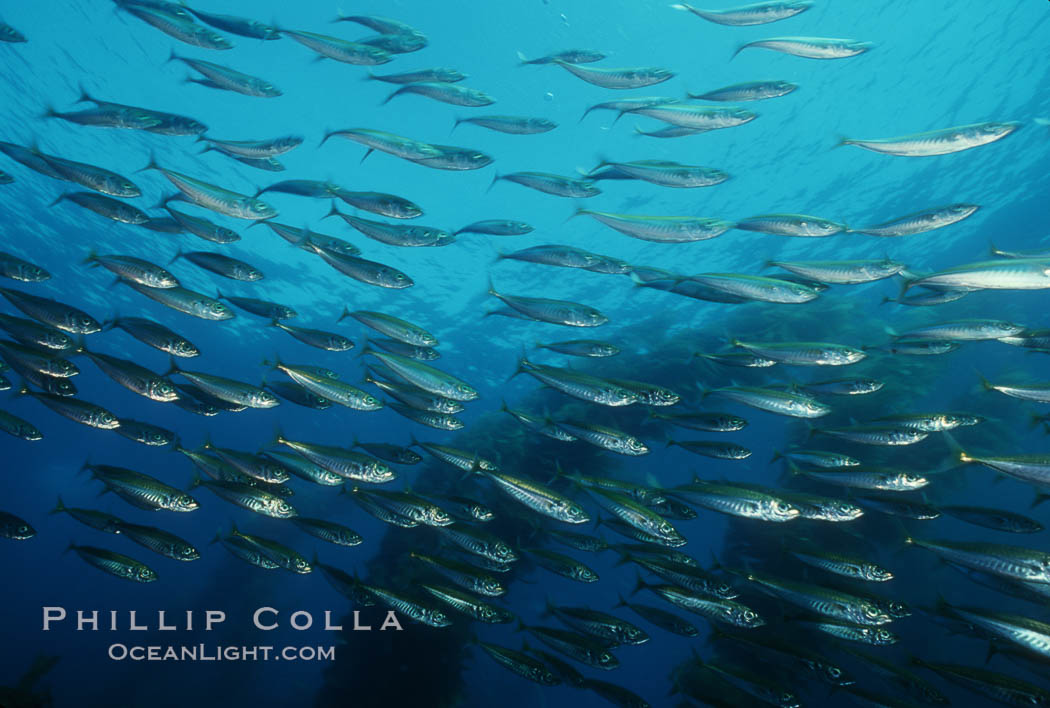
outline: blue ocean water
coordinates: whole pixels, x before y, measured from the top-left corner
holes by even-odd
[[[423,206],[422,223],[451,231],[480,219],[522,219],[536,228],[524,236],[463,235],[443,248],[397,248],[370,241],[328,214],[330,203],[273,192],[263,197],[280,211],[278,221],[348,239],[373,258],[410,274],[414,287],[390,291],[350,280],[266,229],[187,207],[243,234],[226,247],[111,222],[56,197],[74,187],[2,159],[14,182],[0,186],[2,249],[50,270],[48,282],[3,284],[76,305],[102,320],[119,315],[152,317],[191,339],[203,353],[184,366],[253,382],[281,378],[261,363],[273,357],[334,368],[350,383],[361,380],[367,328],[350,319],[335,323],[343,308],[383,311],[424,326],[441,340],[438,367],[471,383],[481,394],[462,414],[464,434],[429,430],[392,412],[312,411],[292,405],[205,418],[135,396],[78,356],[80,398],[175,431],[188,448],[204,441],[253,452],[269,444],[278,425],[290,438],[343,446],[359,440],[407,444],[412,438],[471,448],[549,481],[556,461],[663,487],[687,483],[694,475],[776,485],[784,467],[767,463],[774,451],[806,437],[804,424],[729,404],[700,402],[700,390],[734,382],[785,381],[810,372],[743,373],[688,361],[693,351],[720,349],[730,337],[835,341],[856,346],[883,346],[894,331],[962,317],[996,317],[1039,329],[1047,319],[1043,292],[978,293],[938,309],[879,304],[898,293],[899,281],[833,287],[814,303],[724,305],[637,287],[626,277],[496,259],[500,253],[553,242],[675,272],[766,273],[765,261],[894,258],[921,272],[985,259],[990,241],[1008,250],[1038,248],[1050,229],[1046,215],[1050,130],[1033,119],[1050,116],[1047,4],[1036,0],[884,2],[821,0],[799,17],[769,26],[726,28],[650,0],[483,2],[225,2],[206,9],[350,39],[369,34],[366,28],[329,21],[349,12],[396,17],[426,33],[428,46],[372,70],[380,74],[433,66],[455,66],[498,102],[490,108],[460,108],[409,95],[381,104],[397,86],[364,79],[369,68],[322,60],[289,38],[268,42],[235,37],[233,51],[210,52],[179,43],[107,2],[4,3],[1,19],[27,36],[28,43],[0,44],[0,139],[118,171],[143,188],[135,204],[147,210],[175,190],[157,171],[132,174],[150,161],[245,194],[283,178],[330,180],[348,189],[395,193]],[[252,568],[208,541],[232,522],[350,572],[395,562],[379,555],[386,536],[432,533],[383,525],[331,489],[296,483],[293,504],[311,515],[344,522],[366,538],[348,550],[325,544],[277,520],[249,514],[198,488],[201,509],[191,514],[150,513],[129,507],[78,470],[87,461],[133,468],[184,488],[194,475],[188,459],[63,419],[32,399],[7,392],[0,407],[37,425],[43,441],[0,440],[0,507],[31,522],[39,534],[28,542],[2,542],[0,684],[12,685],[37,654],[63,657],[47,678],[56,705],[308,705],[341,677],[324,663],[114,663],[104,655],[110,643],[169,643],[159,632],[40,631],[42,606],[92,610],[225,610],[230,618],[216,632],[177,632],[178,643],[328,645],[336,633],[291,630],[284,620],[296,609],[344,616],[348,602],[320,577]],[[567,358],[532,350],[534,343],[592,335],[621,345],[628,378],[664,384],[683,394],[682,408],[724,409],[748,417],[751,426],[729,438],[754,452],[743,462],[709,460],[663,444],[669,429],[641,423],[641,415],[577,406],[575,415],[637,432],[653,451],[634,459],[523,435],[498,404],[536,411],[560,399],[514,371],[523,348],[537,361],[565,366]],[[836,412],[838,425],[874,413],[965,409],[990,418],[977,445],[1002,455],[1045,451],[1044,431],[1028,427],[1028,414],[1044,408],[980,391],[978,375],[1043,381],[1049,372],[1042,356],[984,341],[939,358],[874,356],[851,372],[895,380],[859,412]],[[169,267],[187,289],[264,298],[296,308],[294,324],[338,331],[358,344],[350,353],[312,350],[246,312],[227,322],[198,321],[149,301],[81,262],[91,252],[136,256],[165,266],[178,250],[219,250],[265,271],[261,283],[233,283],[179,260]],[[763,213],[795,211],[861,226],[953,201],[981,205],[974,217],[942,230],[893,240],[844,233],[827,239],[797,239],[735,230],[709,242],[661,244],[632,239],[572,213],[581,207],[619,213],[716,217],[732,221]],[[783,79],[801,86],[789,96],[749,105],[760,117],[745,126],[675,139],[640,138],[633,129],[660,127],[654,120],[599,111],[579,119],[591,104],[628,96],[675,96],[755,79]],[[71,111],[82,87],[96,98],[193,116],[208,126],[208,136],[236,141],[302,134],[304,145],[282,157],[285,173],[255,171],[186,138],[86,127],[40,117],[48,106]],[[639,181],[604,181],[592,200],[559,199],[492,178],[530,169],[573,176],[603,160],[672,160],[724,169],[732,179],[709,189],[667,189]],[[534,567],[515,578],[505,604],[531,625],[539,623],[545,600],[608,610],[635,587],[633,566],[614,566],[616,555],[569,552],[599,572],[601,582],[585,586]],[[917,551],[897,556],[892,526],[862,526],[884,563],[903,567],[888,593],[930,605],[940,591],[951,602],[1033,614],[1032,607],[965,582]],[[656,706],[677,705],[668,674],[695,651],[711,656],[704,621],[694,616],[702,637],[689,641],[647,625],[651,642],[619,650],[620,670],[586,674],[623,685]],[[1000,143],[952,155],[908,160],[835,145],[840,137],[885,137],[986,121],[1024,121],[1024,128]],[[462,664],[462,706],[608,705],[591,691],[528,684],[473,649]],[[494,157],[494,165],[467,173],[428,169],[334,138],[318,146],[327,131],[369,127],[434,143],[470,146]],[[48,512],[59,494],[68,506],[91,507],[178,533],[201,549],[202,559],[183,565]],[[557,66],[519,66],[516,51],[534,57],[578,46],[608,53],[601,66],[660,66],[677,72],[671,81],[635,91],[615,92],[582,82]],[[609,315],[611,322],[592,332],[484,314],[499,304],[485,292],[490,278],[500,292],[581,301]],[[909,655],[980,665],[986,644],[954,638],[919,615],[898,623],[903,642],[885,654],[903,663]],[[676,523],[695,559],[722,557],[740,538],[774,547],[777,535],[702,510],[696,520]],[[993,484],[991,471],[968,469],[937,486],[930,498],[1028,511],[1032,489],[1017,482]],[[875,42],[873,51],[841,61],[815,61],[755,49],[729,59],[743,42],[783,35],[846,37]],[[264,77],[284,91],[278,99],[253,98],[187,83],[188,68],[166,60],[171,50]],[[138,585],[103,575],[64,550],[71,541],[125,552],[158,570],[159,582]],[[360,678],[339,689],[343,705],[401,704],[413,665],[390,652],[392,686]],[[457,117],[492,113],[545,117],[559,124],[553,132],[530,136],[507,135],[464,124],[449,133]],[[88,336],[88,347],[165,372],[168,357],[115,330]],[[398,470],[397,489],[456,479],[460,472],[430,460]],[[947,446],[933,438],[885,460],[935,470],[948,456]],[[988,540],[988,531],[942,518],[928,536]],[[263,634],[251,627],[250,613],[263,605],[282,610],[282,629]],[[346,667],[381,643],[376,631],[337,648]],[[482,640],[518,649],[514,626],[474,626]],[[959,705],[982,705],[982,699],[932,678]],[[841,705],[847,699],[817,691],[806,704]],[[992,668],[1039,680],[996,658]],[[621,362],[572,365],[597,372]],[[1045,533],[1020,543],[1046,549]]]

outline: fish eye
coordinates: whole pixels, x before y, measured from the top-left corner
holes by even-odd
[[[22,525],[17,528],[17,532],[20,534],[25,534],[29,532],[29,530],[28,526]]]
[[[829,667],[828,672],[829,676],[833,678],[840,678],[842,673],[840,669],[836,667]]]
[[[753,621],[757,616],[756,612],[748,610],[743,613],[743,618],[747,621]]]

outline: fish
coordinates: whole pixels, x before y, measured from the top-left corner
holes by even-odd
[[[310,346],[327,351],[339,352],[348,351],[355,346],[351,340],[341,335],[321,330],[288,325],[280,320],[275,319],[269,324],[288,333],[296,339]]]
[[[401,219],[411,219],[423,215],[423,209],[413,202],[395,195],[377,192],[353,192],[333,185],[330,190],[331,194],[337,197],[353,207],[392,218]]]
[[[1005,510],[977,506],[957,505],[941,505],[937,508],[943,513],[971,524],[995,530],[1013,533],[1037,533],[1045,529],[1043,524],[1026,516]]]
[[[92,427],[105,430],[110,430],[118,428],[120,424],[116,415],[101,406],[75,398],[44,392],[33,391],[23,384],[17,393],[30,396],[54,411],[70,420]]]
[[[43,439],[43,434],[31,423],[0,408],[0,430],[19,439],[30,442],[38,441]]]
[[[764,48],[791,55],[811,59],[828,60],[854,57],[867,52],[876,47],[874,43],[852,39],[813,37],[778,37],[749,42],[740,46],[733,54],[733,58],[742,51],[749,48]]]
[[[820,586],[762,575],[751,572],[744,576],[759,590],[808,611],[816,613],[837,621],[868,627],[876,627],[891,622],[892,618],[880,608],[863,598]]]
[[[453,232],[453,236],[462,233],[476,233],[492,235],[521,235],[529,233],[533,231],[534,227],[524,222],[507,220],[485,220],[472,223]]]
[[[912,656],[911,663],[915,666],[933,671],[946,680],[988,697],[995,701],[1010,704],[1027,704],[1036,705],[1050,702],[1050,692],[1038,686],[1007,675],[985,669],[956,664],[931,663]]]
[[[638,239],[661,243],[686,243],[710,239],[721,235],[733,228],[732,223],[717,219],[700,217],[645,216],[600,212],[584,209],[578,209],[573,216],[587,215],[617,231]]]
[[[819,295],[818,291],[809,286],[781,279],[733,273],[701,273],[677,281],[674,286],[676,292],[687,285],[710,290],[713,294],[693,295],[703,299],[738,303],[751,300],[789,304],[800,304],[816,299]],[[687,289],[684,294],[690,294]]]
[[[804,277],[831,284],[855,284],[866,283],[888,278],[898,274],[905,268],[904,264],[885,259],[877,260],[829,261],[769,261],[768,265],[777,267]]]
[[[676,188],[691,188],[715,186],[730,179],[730,175],[724,171],[716,168],[684,164],[672,161],[654,160],[641,160],[629,162],[616,162],[604,159],[599,162],[598,166],[586,174],[587,178],[597,181],[608,179],[637,179],[662,186]]]
[[[600,194],[601,190],[593,186],[590,180],[573,178],[551,173],[527,171],[507,174],[496,174],[493,179],[492,185],[501,180],[513,182],[547,194],[570,198],[588,198]]]
[[[564,495],[542,484],[497,470],[485,469],[474,463],[471,471],[487,478],[502,492],[531,510],[560,522],[575,524],[587,523],[591,520],[589,515],[581,506]]]
[[[522,53],[518,51],[517,56],[522,65],[538,65],[555,63],[560,61],[572,64],[581,64],[592,63],[600,61],[606,57],[605,53],[597,50],[581,49],[571,49],[558,52],[533,59],[529,59]]]
[[[465,402],[480,398],[477,390],[465,382],[453,376],[431,366],[391,352],[378,352],[366,346],[361,354],[370,354],[389,367],[408,382],[428,392],[457,401]]]
[[[198,138],[198,142],[206,142],[208,149],[216,150],[230,155],[252,159],[263,159],[284,154],[294,149],[303,143],[303,137],[296,135],[283,136],[278,138],[263,140],[245,140],[235,141],[210,138],[203,135]]]
[[[331,36],[304,31],[280,28],[278,30],[282,35],[287,36],[318,54],[320,58],[327,58],[344,63],[355,65],[373,66],[383,64],[392,60],[392,54],[384,49],[367,44],[352,42]]]
[[[848,346],[830,343],[798,342],[745,342],[732,338],[731,345],[744,348],[760,357],[767,358],[782,364],[814,366],[840,366],[854,364],[866,358],[866,353],[862,350]]]
[[[132,505],[143,510],[154,511],[162,510],[186,513],[198,510],[200,506],[199,502],[190,495],[143,473],[117,466],[93,464],[87,461],[82,467],[91,473],[92,478],[102,482],[106,488]]]
[[[170,36],[187,44],[205,49],[220,50],[228,50],[233,48],[233,44],[223,36],[205,27],[196,24],[192,19],[170,13],[150,5],[121,0],[116,4],[122,9]]]
[[[629,602],[620,596],[619,602],[615,607],[627,607],[651,624],[681,636],[690,637],[695,637],[699,635],[699,631],[694,625],[672,613],[657,607]]]
[[[827,621],[823,622],[798,622],[798,626],[820,632],[845,641],[875,646],[885,646],[895,644],[900,641],[900,637],[890,630],[883,627],[860,626],[842,622]]]
[[[734,627],[749,628],[757,628],[766,625],[765,619],[752,609],[733,600],[717,599],[695,594],[672,585],[651,585],[645,582],[639,577],[634,593],[646,588],[665,600],[678,607],[702,616],[714,624],[723,624]]]
[[[346,254],[319,243],[315,243],[307,239],[308,245],[329,265],[341,273],[355,280],[368,284],[388,289],[401,289],[413,286],[415,284],[411,277],[392,266]]]
[[[535,683],[545,686],[555,686],[561,683],[561,679],[544,663],[526,654],[500,646],[478,641],[477,644],[500,665],[512,672]]]
[[[597,340],[569,340],[571,341],[558,342],[543,344],[538,342],[536,347],[567,355],[594,358],[603,358],[618,355],[621,350],[614,344]]]
[[[28,41],[24,35],[13,27],[0,21],[0,41],[11,43],[23,43]]]
[[[185,5],[186,11],[198,19],[215,28],[244,37],[267,40],[274,40],[282,38],[279,30],[275,27],[253,20],[236,16],[204,12]]]
[[[466,79],[467,75],[453,68],[445,67],[437,67],[429,69],[424,69],[392,74],[380,75],[369,72],[365,79],[389,83],[400,84],[427,82],[454,83]]]
[[[961,542],[945,540],[932,540],[916,538],[909,536],[904,539],[904,544],[921,547],[932,551],[946,560],[962,566],[1016,580],[1046,584],[1050,582],[1050,555],[1037,550],[1014,546],[982,542]]]
[[[112,126],[140,129],[157,134],[172,136],[196,136],[204,133],[209,129],[206,125],[191,117],[144,108],[100,100],[90,95],[81,85],[78,103],[95,103],[94,115],[89,120],[96,121],[100,113],[105,124],[116,122],[120,125]],[[57,116],[69,119],[69,114]],[[93,121],[88,124],[99,124]]]
[[[108,550],[92,546],[78,545],[70,543],[66,550],[72,550],[87,563],[113,576],[135,582],[144,583],[155,582],[158,578],[157,573],[144,564],[130,557]]]
[[[668,69],[660,67],[635,67],[601,68],[597,69],[584,67],[556,58],[552,62],[584,81],[603,88],[623,90],[641,88],[661,83],[674,77],[675,73]]]
[[[444,246],[451,242],[454,238],[448,232],[432,227],[413,225],[392,224],[363,218],[342,213],[333,205],[332,209],[327,216],[339,216],[349,225],[366,236],[387,245],[406,247]]]
[[[180,228],[204,240],[215,243],[224,244],[232,243],[240,240],[240,235],[230,229],[214,223],[204,218],[189,214],[173,209],[169,203],[165,203],[164,208],[171,216],[174,221]]]
[[[123,387],[139,395],[158,402],[170,402],[178,398],[178,394],[171,382],[135,362],[99,352],[93,352],[81,346],[81,351],[104,373]]]
[[[969,319],[944,322],[915,329],[903,334],[897,335],[901,338],[922,339],[932,340],[943,339],[958,341],[978,341],[1019,335],[1025,330],[1025,326],[1003,320],[985,319]]]
[[[469,107],[477,107],[490,105],[496,101],[487,94],[479,90],[469,88],[457,83],[423,82],[402,84],[384,100],[383,105],[398,96],[408,94],[418,94],[442,102],[454,105]]]
[[[297,312],[288,306],[256,298],[224,295],[221,291],[217,291],[216,298],[226,300],[243,310],[252,314],[271,320],[278,320],[294,318],[298,316]]]
[[[273,518],[284,519],[298,516],[297,510],[289,503],[280,497],[268,491],[241,482],[218,480],[202,480],[198,474],[194,478],[190,487],[203,486],[211,491],[221,498],[235,505],[256,513]]]
[[[39,158],[43,160],[59,178],[112,197],[133,198],[141,196],[141,189],[129,179],[113,171],[93,165],[66,159],[36,151]]]
[[[172,50],[167,61],[179,61],[204,76],[203,80],[191,79],[187,80],[209,87],[233,92],[254,97],[274,98],[283,95],[282,91],[267,80],[237,71],[229,67],[202,60],[186,58],[178,55]]]
[[[817,418],[831,413],[831,407],[807,396],[785,391],[755,387],[734,386],[705,391],[704,395],[714,395],[726,398],[751,407],[786,416],[800,418]]]
[[[639,396],[637,392],[607,380],[572,370],[535,364],[522,357],[514,374],[527,373],[542,382],[562,392],[579,399],[613,407],[620,407],[639,402]]]
[[[750,231],[788,236],[820,238],[832,236],[847,231],[848,227],[844,224],[817,217],[800,214],[766,214],[745,219],[736,223],[735,228]]]
[[[190,371],[180,368],[173,357],[170,361],[170,367],[164,376],[169,376],[177,374],[199,387],[208,394],[227,402],[238,405],[242,405],[253,408],[271,408],[279,405],[279,400],[271,393],[261,388],[232,379],[202,372]]]
[[[340,447],[297,441],[285,438],[279,430],[272,441],[274,445],[284,445],[316,465],[346,480],[380,484],[389,482],[395,479],[396,473],[385,463],[373,457]]]
[[[115,534],[121,533],[122,520],[115,516],[100,511],[75,507],[67,507],[59,495],[56,505],[48,514],[66,513],[79,522],[91,528],[108,533]]]
[[[697,8],[685,3],[671,4],[672,8],[689,12],[701,18],[717,24],[733,26],[751,26],[772,23],[793,17],[810,9],[814,3],[810,0],[780,1],[762,2],[721,10],[706,10]]]
[[[875,139],[862,139],[842,138],[837,145],[854,145],[873,152],[904,157],[921,157],[943,155],[964,151],[999,141],[1017,131],[1024,124],[1017,122],[985,122],[889,138]]]
[[[894,579],[894,574],[890,571],[877,564],[862,558],[824,551],[818,548],[811,548],[804,547],[797,549],[788,548],[788,553],[807,565],[818,568],[833,574],[856,580],[872,582],[886,582]]]
[[[716,441],[679,441],[668,439],[667,446],[678,446],[694,454],[724,460],[743,460],[751,456],[752,452],[748,448],[732,443]]]
[[[609,321],[608,317],[596,309],[582,304],[568,301],[502,294],[495,290],[490,279],[488,294],[497,298],[513,309],[531,319],[543,322],[578,327],[593,327],[605,324]]]
[[[44,268],[6,252],[0,252],[0,276],[23,282],[32,283],[45,281],[51,279],[51,274]]]
[[[152,447],[162,447],[170,445],[176,441],[175,433],[162,427],[128,418],[118,418],[120,425],[114,431],[127,439]]]
[[[708,432],[735,432],[747,427],[748,421],[738,416],[724,413],[708,412],[674,413],[650,412],[648,418],[662,421],[680,427]]]
[[[780,80],[770,80],[766,81],[756,81],[739,83],[719,88],[700,94],[688,93],[689,98],[699,100],[726,102],[744,102],[770,99],[787,95],[797,90],[800,86],[791,82]]]
[[[687,485],[681,485],[667,490],[668,494],[711,510],[731,515],[778,523],[789,522],[799,517],[801,512],[798,508],[778,497],[746,487],[730,484],[722,484],[700,480]]]
[[[134,206],[105,195],[88,192],[64,192],[52,202],[51,207],[68,200],[99,215],[117,222],[135,225],[141,225],[146,223],[150,220],[146,213]]]
[[[189,201],[202,207],[227,216],[249,220],[269,219],[277,216],[278,212],[271,206],[253,197],[231,191],[159,166],[151,156],[150,162],[142,170],[155,170],[161,172],[181,193]]]
[[[421,583],[420,587],[437,599],[443,602],[453,609],[473,619],[490,624],[505,624],[513,621],[515,615],[507,609],[486,603],[470,594],[454,588],[425,583]]]
[[[200,350],[187,339],[165,326],[148,319],[133,317],[122,317],[118,315],[111,320],[106,321],[102,326],[103,330],[118,328],[126,332],[143,343],[147,345],[176,357],[189,358],[199,356]],[[225,305],[216,301],[212,301],[217,307],[216,312],[221,313],[226,310]]]
[[[119,534],[137,543],[148,549],[166,557],[185,562],[200,559],[200,552],[188,542],[176,535],[158,528],[131,523],[124,521],[118,521]]]
[[[855,228],[848,229],[849,232],[882,237],[897,237],[924,233],[952,225],[970,217],[980,209],[979,205],[959,203],[940,207],[934,207],[910,214],[869,227]]]
[[[549,119],[502,115],[489,115],[465,118],[457,118],[454,123],[453,129],[464,123],[476,125],[498,132],[517,135],[530,135],[544,133],[553,130],[557,127],[557,123]]]
[[[966,264],[907,280],[904,287],[905,292],[917,286],[936,288],[957,289],[961,288],[978,289],[1025,290],[1044,289],[1050,287],[1050,259],[1010,259],[988,261]]]
[[[130,256],[107,254],[100,255],[92,251],[82,262],[92,267],[104,267],[121,279],[135,282],[142,286],[159,289],[179,287],[179,282],[176,277],[163,268],[143,259]]]
[[[741,126],[758,118],[758,114],[746,109],[732,107],[695,105],[674,103],[670,105],[642,106],[628,111],[631,115],[641,115],[661,120],[676,128],[697,132],[704,132]]]
[[[12,540],[28,540],[36,535],[36,530],[26,521],[15,515],[5,511],[0,511],[0,537]]]

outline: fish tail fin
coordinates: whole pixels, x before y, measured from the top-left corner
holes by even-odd
[[[174,357],[169,355],[169,366],[166,372],[161,376],[168,377],[181,372]]]
[[[79,84],[78,87],[79,93],[79,97],[76,102],[77,103],[89,102],[94,103],[98,103],[98,101],[91,96],[83,85],[84,84]]]
[[[644,580],[639,571],[636,575],[636,583],[634,588],[630,594],[632,596],[636,594],[640,591],[651,586]]]
[[[54,514],[63,512],[68,510],[64,504],[62,499],[59,494],[55,507],[48,514]]]
[[[87,265],[91,267],[98,267],[99,263],[98,260],[98,256],[97,252],[93,249],[91,249],[88,254],[81,262],[82,265]]]
[[[491,276],[489,276],[488,281],[487,290],[487,294],[497,297],[500,295],[496,290]]]
[[[965,463],[976,462],[975,458],[968,454],[956,439],[950,432],[944,431],[942,435],[945,442],[952,454],[952,456],[960,462]]]
[[[200,486],[202,482],[201,476],[199,470],[195,469],[190,484],[188,488],[190,490],[194,489]]]
[[[136,170],[136,173],[156,169],[160,169],[156,161],[156,157],[155,152],[151,151],[150,154],[148,164],[144,167],[140,169]]]
[[[451,135],[459,125],[469,119],[461,118],[458,117],[454,119],[453,127],[450,130],[449,135]]]
[[[495,172],[492,180],[486,190],[486,193],[489,192],[502,177],[498,172]]]
[[[72,193],[70,192],[63,192],[53,201],[47,206],[52,207],[69,198]]]
[[[730,61],[736,58],[739,53],[745,49],[750,46],[750,43],[744,43],[746,44],[739,45],[730,57]]]
[[[337,204],[334,199],[331,203],[331,207],[329,212],[322,218],[328,218],[332,216],[338,215],[342,215],[338,208]]]
[[[844,146],[855,144],[855,141],[844,136],[839,135],[836,143],[832,149]]]
[[[180,259],[184,257],[185,255],[184,251],[179,247],[175,255],[168,263],[168,266]]]
[[[347,317],[352,315],[350,311],[349,312],[348,306],[344,306],[343,311],[337,320],[337,322],[340,322]]]
[[[183,60],[175,51],[173,47],[170,51],[169,56],[164,63],[169,63],[176,60]]]
[[[535,60],[529,60],[523,52],[519,50],[515,53],[519,61],[519,66],[529,65],[535,63]]]
[[[388,95],[379,105],[385,105],[391,100],[402,92],[401,87]]]
[[[774,451],[774,452],[769,462],[771,464],[776,461],[785,458],[781,451]]]

